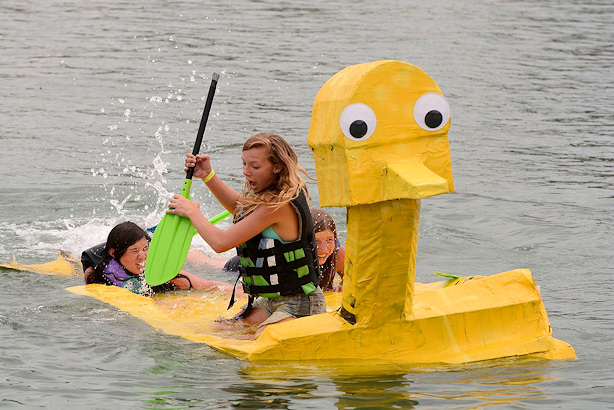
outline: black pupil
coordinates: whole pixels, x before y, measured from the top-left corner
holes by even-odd
[[[429,112],[428,112],[425,117],[425,124],[430,128],[436,128],[442,124],[443,118],[442,114],[439,111],[433,110]]]
[[[357,120],[351,123],[349,130],[351,135],[355,138],[361,138],[365,136],[368,130],[367,124],[363,121],[361,120]]]

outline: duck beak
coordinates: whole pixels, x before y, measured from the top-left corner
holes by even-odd
[[[406,160],[404,161],[387,163],[383,169],[383,180],[381,197],[387,200],[400,199],[419,199],[437,195],[450,193],[450,185],[447,180],[429,169],[425,164],[418,160]]]
[[[318,177],[318,186],[321,206],[353,206],[361,204],[371,204],[379,202],[402,199],[419,199],[452,192],[454,188],[451,168],[448,155],[436,159],[426,156],[417,156],[402,159],[396,158],[387,159],[383,155],[375,158],[370,154],[356,155],[352,152],[342,156],[337,155],[334,150],[322,151],[328,155],[316,170]],[[389,156],[393,155],[392,151]]]

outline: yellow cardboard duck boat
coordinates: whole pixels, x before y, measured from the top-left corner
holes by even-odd
[[[222,313],[226,298],[195,293],[191,295],[167,295],[152,298],[133,294],[124,289],[97,284],[68,288],[74,293],[91,296],[116,306],[166,332],[209,345],[236,357],[252,361],[307,360],[363,360],[413,364],[430,363],[461,363],[506,357],[525,356],[553,359],[572,359],[576,354],[570,345],[554,338],[540,294],[529,270],[521,269],[472,280],[465,278],[427,285],[414,283],[420,199],[453,191],[452,172],[447,134],[450,124],[449,106],[436,83],[418,67],[400,61],[380,61],[348,67],[335,75],[322,87],[315,100],[308,140],[315,158],[321,206],[347,206],[348,219],[344,284],[341,302],[327,295],[327,304],[336,303],[340,308],[326,313],[268,326],[256,340],[246,340],[211,330],[210,322]]]
[[[520,269],[452,286],[416,293],[414,285],[420,198],[451,192],[453,186],[448,137],[450,109],[437,84],[418,67],[398,61],[380,61],[348,67],[335,75],[322,87],[315,99],[308,141],[315,158],[321,206],[347,206],[348,219],[344,284],[341,310],[268,326],[257,340],[238,343],[227,341],[213,346],[236,356],[254,361],[343,359],[389,361],[399,363],[460,363],[514,356],[530,356],[557,359],[575,358],[574,349],[568,344],[553,338],[548,318],[537,287],[529,271]]]
[[[448,287],[418,293],[414,292],[415,264],[421,198],[447,193],[454,190],[447,132],[450,125],[449,106],[436,83],[418,67],[400,61],[380,61],[348,67],[336,74],[322,87],[315,100],[308,142],[315,156],[321,206],[347,206],[348,221],[346,259],[341,315],[329,314],[327,318],[311,317],[309,323],[325,343],[310,343],[302,357],[323,358],[381,359],[413,363],[459,363],[513,356],[527,355],[555,359],[575,358],[574,349],[568,344],[553,338],[548,318],[537,287],[529,270],[520,269]],[[345,316],[350,327],[338,318]]]

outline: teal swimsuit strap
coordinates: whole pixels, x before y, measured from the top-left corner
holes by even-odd
[[[271,226],[266,227],[261,233],[261,235],[265,238],[278,240],[284,244],[290,243],[294,241],[289,242],[281,240],[279,236]]]

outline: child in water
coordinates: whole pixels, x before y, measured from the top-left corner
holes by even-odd
[[[320,287],[324,290],[342,291],[342,287],[334,285],[335,273],[343,280],[344,268],[345,248],[340,243],[338,239],[336,225],[332,216],[322,209],[314,208],[310,210],[314,222],[314,226],[318,256],[320,275]]]
[[[111,285],[126,288],[135,294],[150,295],[154,293],[177,289],[193,289],[197,290],[220,289],[233,290],[232,286],[221,282],[209,281],[187,272],[182,271],[174,278],[168,282],[157,286],[151,286],[146,283],[144,276],[145,262],[149,247],[149,234],[133,222],[128,221],[116,225],[110,232],[105,245],[99,245],[83,252],[82,256],[85,284],[97,283]]]

